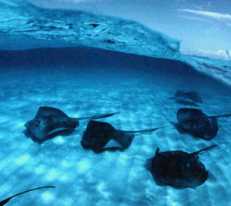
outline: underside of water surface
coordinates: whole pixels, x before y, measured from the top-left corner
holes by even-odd
[[[230,173],[231,141],[229,135],[231,128],[231,118],[222,118],[218,120],[219,130],[215,139],[207,141],[184,134],[180,134],[168,121],[176,121],[176,113],[179,108],[192,106],[177,103],[172,97],[178,90],[198,92],[203,101],[197,106],[209,115],[217,115],[231,112],[230,62],[181,54],[179,42],[158,32],[152,31],[137,23],[106,16],[96,16],[87,13],[63,11],[59,10],[51,11],[27,5],[20,7],[14,2],[0,1],[1,8],[0,41],[0,146],[0,199],[33,187],[44,185],[56,185],[55,189],[39,191],[15,198],[6,205],[13,206],[44,206],[48,205],[63,206],[167,206],[227,206],[231,202]],[[59,136],[41,144],[35,143],[23,133],[27,121],[32,119],[40,106],[52,106],[60,109],[72,117],[80,117],[109,112],[119,112],[118,114],[103,120],[122,130],[136,130],[157,127],[164,127],[154,133],[137,135],[129,148],[125,151],[107,152],[99,154],[83,149],[80,142],[88,121],[81,121],[79,127],[69,136]],[[152,157],[159,146],[160,151],[179,150],[193,152],[212,144],[217,144],[218,148],[202,154],[200,158],[209,172],[209,178],[205,183],[194,189],[177,189],[167,186],[158,186],[145,166],[148,159]]]

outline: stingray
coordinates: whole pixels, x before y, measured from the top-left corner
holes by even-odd
[[[177,123],[173,123],[173,124],[177,130],[181,133],[186,133],[192,135],[193,137],[197,137],[206,140],[210,140],[216,136],[219,128],[217,119],[223,117],[227,117],[231,116],[231,114],[226,114],[209,116],[202,111],[202,110],[194,108],[182,108],[177,111]]]
[[[173,98],[172,96],[171,99],[175,99],[176,102],[180,104],[192,106],[199,106],[197,105],[203,102],[203,101],[201,97],[197,92],[193,91],[187,91],[181,90],[177,90]]]
[[[0,206],[4,206],[10,201],[16,197],[32,191],[44,189],[55,188],[55,186],[42,186],[44,187],[39,187],[24,191],[11,196],[1,201],[0,202]]]
[[[43,106],[38,109],[38,110],[34,118],[26,123],[25,125],[26,129],[24,132],[26,136],[31,138],[34,142],[41,143],[45,141],[55,137],[58,135],[67,135],[72,133],[79,124],[79,120],[93,119],[97,119],[109,117],[117,113],[112,113],[96,115],[91,116],[87,117],[75,118],[70,117],[62,111],[59,109],[53,107]]]
[[[93,151],[96,153],[100,153],[106,151],[123,151],[129,147],[132,142],[135,135],[135,134],[142,133],[148,133],[153,132],[159,129],[159,128],[146,129],[142,130],[132,131],[127,131],[119,130],[115,128],[110,124],[109,123],[91,120],[88,124],[86,129],[83,135],[81,140],[81,144],[84,149],[88,149]]]
[[[214,144],[208,147],[204,148],[192,153],[185,152],[180,150],[172,151],[160,152],[160,150],[158,147],[154,156],[154,157],[147,161],[146,167],[151,173],[156,184],[162,186],[170,186],[178,189],[189,188],[195,188],[203,184],[209,177],[209,173],[203,163],[199,159],[199,154],[206,151],[218,146]]]

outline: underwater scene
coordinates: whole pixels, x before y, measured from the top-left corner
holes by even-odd
[[[0,0],[0,175],[0,206],[44,206],[48,205],[63,206],[150,206],[231,206],[231,162],[231,141],[230,137],[231,125],[231,1],[221,0],[218,5],[215,1],[149,0],[132,1],[128,0],[49,0]]]

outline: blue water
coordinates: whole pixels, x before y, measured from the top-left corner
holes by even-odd
[[[200,93],[204,101],[202,107],[209,115],[231,111],[230,87],[193,70],[188,65],[167,60],[144,57],[87,48],[66,48],[64,49],[44,49],[36,50],[3,52],[1,61],[0,120],[1,166],[1,197],[32,187],[42,185],[56,185],[58,189],[28,194],[12,201],[9,205],[38,205],[42,206],[54,204],[58,206],[69,205],[124,205],[162,205],[166,206],[175,205],[193,206],[200,202],[202,206],[221,205],[227,205],[227,201],[230,201],[230,192],[227,188],[231,185],[229,178],[230,159],[231,153],[229,149],[231,142],[229,137],[230,119],[224,119],[220,121],[220,130],[218,136],[209,143],[202,140],[197,140],[187,135],[181,135],[170,126],[160,130],[151,135],[138,135],[128,150],[123,152],[96,154],[90,151],[85,151],[80,145],[80,138],[88,122],[81,122],[80,127],[70,136],[56,138],[39,145],[24,136],[23,131],[25,122],[33,117],[39,106],[46,105],[57,107],[61,109],[71,116],[83,116],[103,112],[120,111],[119,115],[106,119],[116,127],[129,130],[168,125],[164,115],[175,121],[175,111],[180,107],[173,101],[168,99],[178,89],[196,90]],[[151,176],[144,167],[146,160],[152,156],[158,145],[163,151],[178,149],[189,151],[194,151],[211,143],[218,143],[220,148],[200,156],[202,160],[212,175],[206,183],[195,189],[176,190],[170,187],[161,187],[156,185]]]
[[[186,56],[180,52],[179,42],[158,32],[152,31],[137,23],[110,17],[93,15],[89,13],[57,10],[51,11],[37,8],[19,1],[5,1],[0,1],[0,16],[2,20],[0,27],[0,148],[0,200],[10,195],[39,185],[54,185],[58,188],[51,190],[45,190],[27,194],[11,201],[7,206],[43,206],[47,205],[66,206],[149,206],[153,205],[160,206],[227,206],[231,202],[230,173],[231,141],[229,135],[231,118],[219,119],[219,135],[209,142],[178,133],[167,120],[175,121],[176,110],[182,106],[170,99],[177,90],[193,90],[198,92],[204,101],[199,107],[209,115],[231,112],[230,62],[195,56]],[[64,137],[59,136],[40,145],[35,143],[23,134],[25,122],[33,118],[38,108],[44,105],[56,107],[73,117],[88,116],[92,114],[118,111],[120,113],[105,120],[121,130],[133,130],[164,126],[165,127],[150,135],[137,135],[129,149],[123,152],[107,152],[99,154],[84,150],[79,143],[88,121],[83,121],[73,134]],[[162,151],[173,150],[195,151],[213,143],[219,144],[219,148],[203,154],[200,158],[209,171],[209,179],[202,185],[195,189],[176,190],[170,187],[162,187],[155,184],[151,175],[144,167],[146,160],[152,157],[158,146]],[[101,25],[96,30],[89,25],[94,20]],[[75,24],[77,16],[79,21]]]

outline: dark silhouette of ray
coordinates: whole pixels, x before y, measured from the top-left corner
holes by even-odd
[[[220,118],[231,117],[231,114],[212,115],[208,115],[203,112],[202,110],[194,108],[182,108],[177,111],[177,123],[172,123],[180,133],[186,133],[191,135],[195,137],[201,138],[206,140],[210,140],[214,138],[217,134],[219,129],[218,124],[218,118]]]
[[[181,90],[177,90],[175,94],[171,99],[173,99],[179,104],[191,106],[199,106],[197,105],[203,102],[203,101],[201,97],[197,92],[193,91],[187,91]]]
[[[34,142],[41,143],[45,141],[55,137],[58,135],[68,135],[72,133],[75,129],[75,128],[79,126],[79,120],[93,119],[97,119],[104,118],[112,116],[117,113],[112,113],[95,115],[87,117],[74,118],[70,117],[62,111],[59,109],[53,107],[43,106],[38,109],[38,110],[34,118],[26,123],[25,125],[26,129],[24,132],[26,136],[31,138]]]
[[[190,153],[178,150],[176,151],[172,151],[160,152],[159,148],[157,148],[156,152],[153,158],[149,159],[146,164],[146,168],[150,171],[157,185],[164,186],[171,186],[178,189],[189,188],[195,188],[203,184],[208,178],[208,172],[205,167],[203,163],[199,159],[199,154],[217,147],[217,145],[211,145],[211,146],[201,149],[198,151]]]
[[[81,144],[84,149],[88,149],[92,150],[97,153],[103,152],[106,151],[122,151],[128,148],[132,142],[133,139],[136,133],[137,134],[142,133],[142,134],[146,133],[150,133],[155,131],[159,129],[160,128],[155,128],[142,130],[132,131],[124,131],[115,129],[111,124],[104,122],[102,122],[91,120],[88,124],[86,129],[82,137]],[[114,141],[118,144],[115,146],[108,146],[108,142],[110,145],[110,141]]]
[[[191,135],[195,137],[201,138],[206,140],[210,140],[216,136],[218,131],[218,125],[217,118],[215,117],[211,117],[202,112],[202,110],[193,108],[182,108],[177,111],[177,123],[175,123],[175,126],[180,133],[186,133]]]

